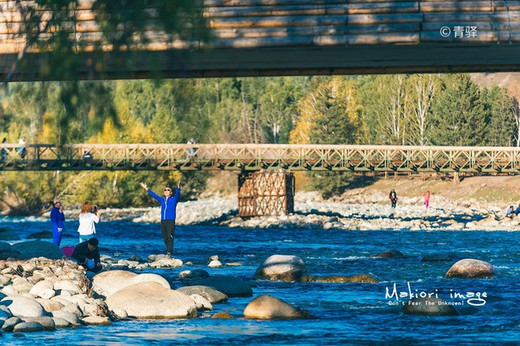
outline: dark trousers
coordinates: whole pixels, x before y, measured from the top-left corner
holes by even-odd
[[[169,254],[173,254],[174,235],[175,229],[175,220],[161,220],[161,229],[163,237],[164,243],[166,247]]]

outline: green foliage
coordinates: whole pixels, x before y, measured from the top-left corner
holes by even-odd
[[[488,124],[487,138],[483,144],[491,146],[513,146],[515,133],[516,123],[512,111],[514,106],[513,101],[508,95],[506,91],[496,86],[483,91],[483,96]]]
[[[185,143],[191,136],[199,143],[285,143],[289,141],[294,143],[337,144],[408,144],[479,145],[512,145],[518,132],[514,102],[502,88],[479,89],[467,75],[415,75],[411,76],[241,78],[147,81],[12,83],[11,92],[0,104],[0,135],[6,136],[9,143],[15,143],[24,135],[29,143]],[[89,200],[103,207],[150,206],[150,200],[138,185],[142,180],[159,193],[167,185],[175,187],[180,178],[183,183],[182,199],[196,198],[204,190],[208,172],[114,172],[0,173],[0,183],[4,188],[0,201],[0,206],[17,214],[36,213],[51,197],[60,196],[70,205]],[[311,187],[321,192],[325,198],[343,193],[352,179],[349,173],[323,171],[309,173]]]
[[[466,75],[455,75],[453,78],[444,80],[439,94],[432,106],[433,110],[432,123],[430,134],[432,143],[436,145],[475,146],[483,143],[487,135],[487,119],[482,98],[481,93],[477,85]]]
[[[293,134],[293,138],[299,138],[304,143],[329,144],[353,144],[362,142],[365,132],[361,116],[361,106],[358,101],[358,97],[353,82],[340,76],[315,82],[315,89],[302,100],[299,107],[300,115],[299,122]],[[342,172],[319,172],[310,174],[312,187],[320,192],[325,199],[343,193],[350,179],[350,174]]]

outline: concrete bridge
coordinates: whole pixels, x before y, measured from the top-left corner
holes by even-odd
[[[258,144],[197,144],[193,146],[185,144],[77,144],[60,146],[44,144],[31,144],[25,146],[25,154],[21,155],[21,147],[17,144],[0,144],[0,170],[7,171],[104,170],[214,170],[227,170],[240,172],[273,171],[321,171],[354,172],[410,172],[469,173],[478,175],[493,174],[520,174],[520,148],[511,147],[382,146],[378,145],[280,145]]]
[[[144,33],[149,42],[141,42],[117,54],[105,43],[91,6],[93,0],[82,0],[66,15],[73,19],[58,29],[49,22],[50,14],[42,10],[40,28],[37,36],[24,35],[23,6],[35,5],[33,1],[0,0],[0,81],[31,81],[49,79],[42,69],[48,58],[47,52],[34,48],[37,43],[45,42],[55,33],[65,27],[75,47],[73,53],[81,58],[73,76],[82,79],[107,79],[169,77],[202,77],[292,75],[438,72],[507,71],[519,71],[520,65],[520,1],[510,1],[362,0],[203,0],[200,15],[205,20],[212,39],[202,42],[196,38],[188,40],[169,36],[152,26]],[[119,64],[122,60],[126,62],[123,67]],[[151,8],[148,14],[154,16]]]

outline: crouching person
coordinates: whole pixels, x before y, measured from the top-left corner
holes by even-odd
[[[97,238],[90,238],[90,239],[81,243],[77,245],[71,257],[77,260],[80,265],[84,267],[88,270],[94,272],[99,272],[102,268],[100,260],[100,255],[98,247],[99,242]]]

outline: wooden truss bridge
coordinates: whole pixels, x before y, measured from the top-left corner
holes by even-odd
[[[107,170],[225,170],[245,172],[253,172],[263,170],[306,171],[395,172],[431,172],[485,174],[520,174],[520,148],[512,147],[472,147],[347,145],[296,145],[254,144],[198,144],[193,146],[186,144],[77,144],[60,146],[43,144],[31,144],[24,147],[25,151],[17,144],[0,144],[0,170],[6,171]]]
[[[210,38],[207,42],[196,37],[184,38],[168,35],[152,24],[157,13],[150,7],[146,13],[149,18],[144,35],[146,40],[136,42],[123,51],[113,51],[104,38],[92,0],[80,0],[73,3],[66,13],[54,13],[48,9],[38,7],[38,1],[0,0],[0,81],[31,81],[65,77],[45,75],[48,52],[54,49],[52,37],[56,33],[69,37],[79,61],[73,74],[80,79],[109,79],[167,77],[213,77],[236,76],[390,73],[504,71],[518,71],[520,50],[520,1],[419,0],[200,0],[199,17],[204,20]],[[53,15],[70,19],[60,26],[53,22]],[[125,31],[122,24],[116,33],[122,36],[136,34]],[[129,64],[129,52],[133,58],[134,64]],[[30,13],[36,14],[31,18],[25,18]]]

